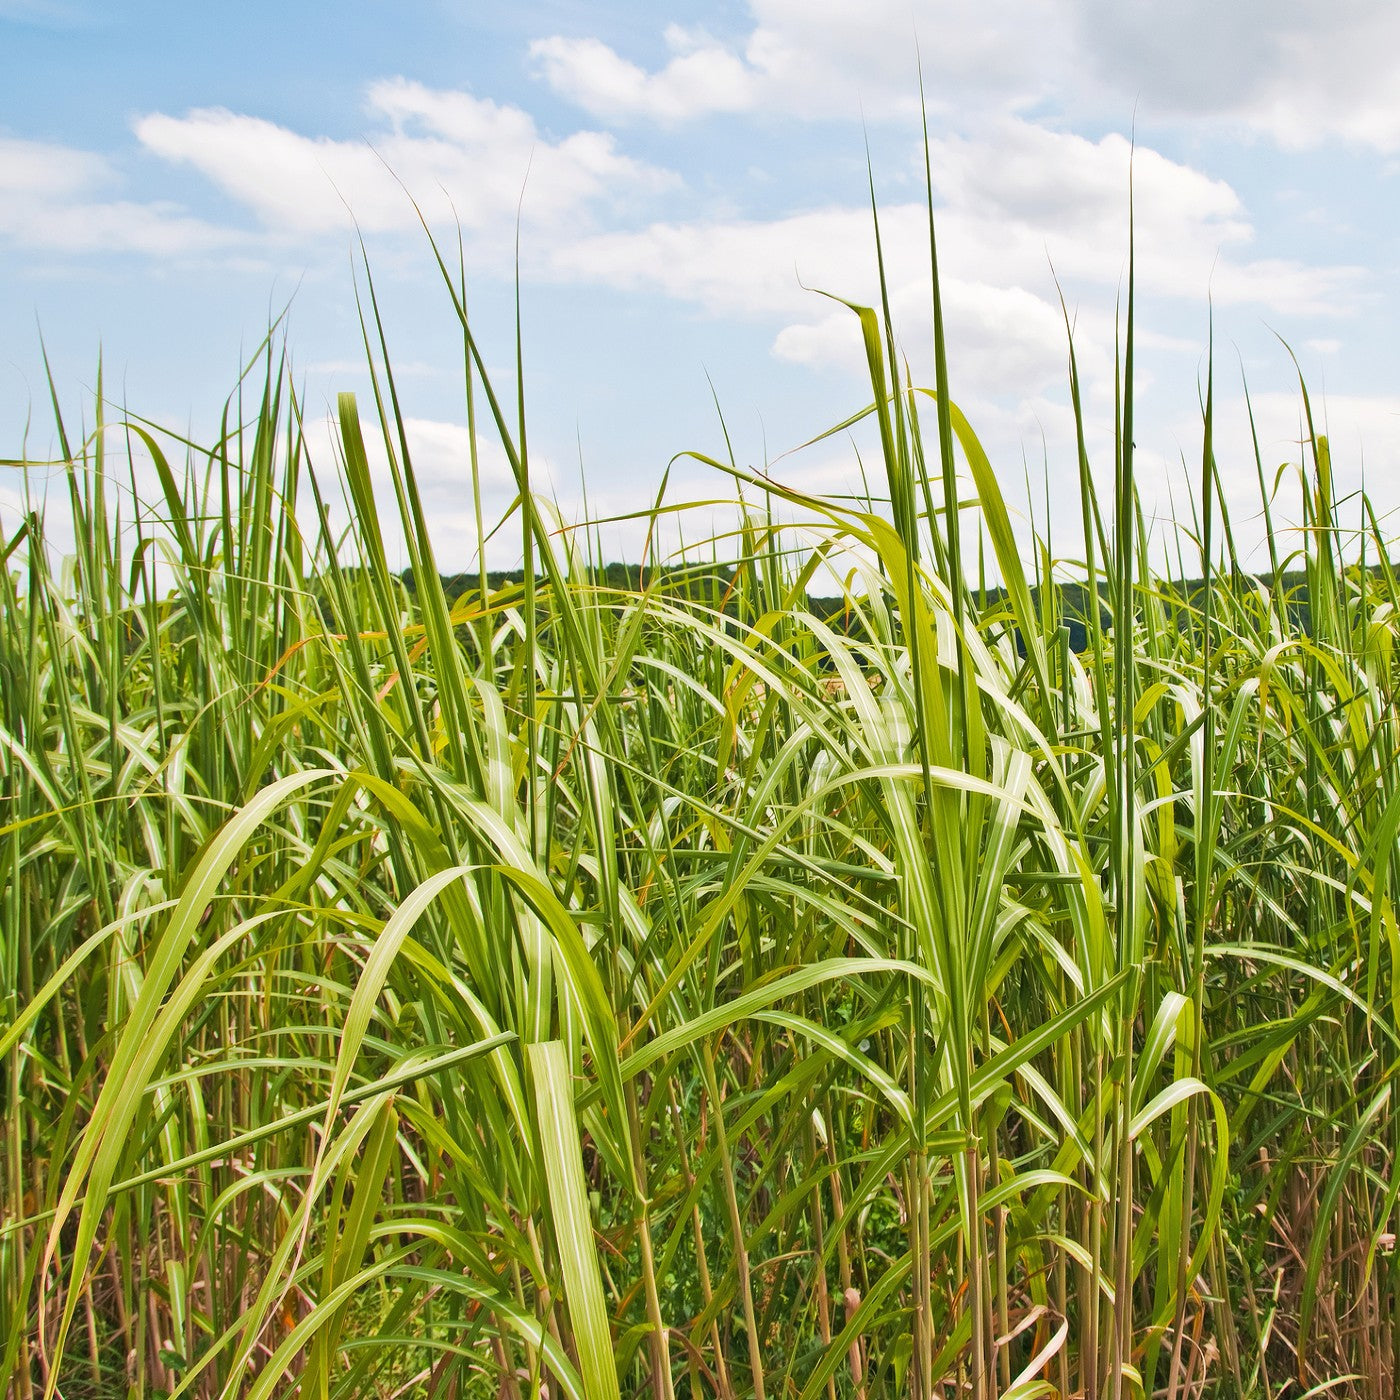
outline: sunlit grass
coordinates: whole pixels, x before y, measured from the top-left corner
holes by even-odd
[[[1219,477],[1269,463],[1216,463],[1209,384],[1189,532],[1197,554],[1169,577],[1151,564],[1132,469],[1131,291],[1127,297],[1110,497],[1096,494],[1071,352],[1083,532],[1074,565],[1018,544],[993,464],[952,399],[937,302],[933,389],[902,379],[888,317],[859,308],[884,478],[866,502],[812,498],[715,460],[741,524],[690,562],[644,559],[634,587],[617,587],[532,490],[523,430],[492,391],[451,269],[471,412],[494,425],[515,474],[523,582],[442,587],[373,300],[365,322],[393,500],[375,501],[360,404],[341,397],[337,464],[309,462],[290,376],[271,350],[245,381],[214,446],[197,449],[103,411],[79,441],[59,426],[77,554],[59,564],[36,513],[7,540],[0,609],[0,1028],[5,1142],[0,1200],[0,1364],[9,1395],[854,1396],[1303,1395],[1388,1395],[1396,1368],[1396,963],[1396,579],[1375,517],[1361,549],[1341,526],[1325,439],[1308,431],[1306,529],[1286,547],[1262,497],[1271,567],[1259,578],[1239,570]],[[399,518],[414,588],[391,569],[379,509]],[[342,484],[354,509],[348,545],[329,523]],[[136,458],[154,461],[159,492],[135,498]],[[844,579],[840,607],[809,604],[831,575]]]

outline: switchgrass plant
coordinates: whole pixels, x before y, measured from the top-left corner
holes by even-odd
[[[1397,1372],[1397,867],[1396,580],[1379,522],[1343,529],[1326,442],[1307,423],[1304,528],[1295,542],[1274,528],[1268,464],[1256,459],[1271,567],[1243,572],[1220,489],[1208,382],[1185,558],[1171,573],[1152,565],[1132,469],[1132,290],[1124,307],[1111,494],[1096,489],[1070,339],[1082,533],[1076,560],[1018,546],[996,472],[952,397],[936,292],[933,388],[900,370],[888,312],[852,307],[868,360],[883,476],[865,500],[811,498],[715,458],[737,507],[735,533],[666,560],[653,549],[625,588],[532,489],[526,429],[488,380],[455,271],[441,264],[462,328],[468,414],[497,433],[515,475],[523,581],[445,588],[369,283],[365,317],[373,403],[340,397],[336,463],[311,462],[290,374],[270,347],[245,379],[212,446],[187,443],[103,406],[79,435],[54,408],[77,553],[55,559],[38,508],[5,540],[0,600],[0,1103],[0,1371],[9,1396],[606,1397],[1015,1397],[1389,1395]],[[402,526],[413,585],[390,566],[380,509]],[[393,501],[375,500],[366,431],[381,437]],[[331,527],[330,499],[342,489],[353,507],[347,536]],[[833,573],[844,581],[836,606],[811,595]],[[980,540],[998,583],[963,562]]]

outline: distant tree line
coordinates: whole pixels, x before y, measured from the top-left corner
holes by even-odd
[[[711,563],[655,567],[615,561],[588,569],[589,587],[628,593],[650,588],[738,617],[743,609],[751,615],[760,601],[759,612],[781,604],[781,599],[763,597],[764,585],[761,576],[742,565]],[[1049,621],[1068,632],[1069,650],[1082,654],[1090,645],[1088,586],[1078,582],[1056,583],[1060,616]],[[1202,608],[1204,581],[1200,578],[1176,582],[1170,595],[1157,594],[1171,622],[1180,629],[1192,627]],[[1301,570],[1282,573],[1281,584],[1286,616],[1306,634],[1311,631],[1306,574]],[[862,631],[846,597],[807,595],[806,611],[850,635]],[[480,573],[460,572],[442,576],[443,589],[450,604],[481,589]],[[488,593],[524,586],[525,570],[490,570],[485,577]],[[1215,576],[1214,585],[1261,586],[1274,591],[1271,574],[1223,573]],[[994,613],[1005,598],[1004,589],[992,587],[973,591],[982,616]],[[1107,603],[1108,583],[1100,581],[1100,627],[1106,631],[1112,628],[1112,615]],[[402,582],[410,596],[416,591],[411,568],[403,571]],[[1031,587],[1032,601],[1039,607],[1041,589]],[[740,571],[751,574],[747,579],[739,579]],[[1018,649],[1025,651],[1018,635]]]

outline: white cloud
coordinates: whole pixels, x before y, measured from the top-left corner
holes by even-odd
[[[1112,134],[1097,141],[1009,119],[979,133],[936,141],[932,151],[940,258],[946,277],[998,294],[1032,297],[1060,320],[1051,267],[1075,299],[1078,289],[1111,294],[1127,278],[1129,161],[1132,157],[1138,286],[1150,292],[1202,302],[1208,291],[1220,305],[1251,304],[1281,316],[1354,310],[1363,279],[1360,269],[1248,257],[1255,231],[1231,186],[1142,146],[1132,155],[1126,138]],[[825,314],[803,284],[871,304],[877,296],[872,219],[865,208],[831,206],[774,219],[656,223],[639,230],[600,233],[557,246],[549,256],[554,275],[635,290],[658,290],[719,315],[804,317],[809,329],[782,332],[781,353],[811,361],[816,343],[811,327]],[[918,281],[927,307],[927,212],[920,203],[902,203],[880,209],[880,227],[891,284],[897,292]],[[1015,335],[1015,316],[1003,328]]]
[[[1247,402],[1237,382],[1217,368],[1212,441],[1232,530],[1244,554],[1245,567],[1261,571],[1269,566],[1250,412],[1281,556],[1304,548],[1302,491],[1305,478],[1311,483],[1314,468],[1301,395],[1296,389],[1253,392]],[[1393,484],[1400,472],[1400,396],[1328,394],[1313,380],[1309,386],[1315,430],[1329,439],[1335,499],[1344,533],[1363,524],[1358,492],[1367,489],[1378,512],[1390,512],[1389,531],[1394,534],[1397,499]],[[1199,413],[1187,413],[1162,424],[1154,431],[1152,448],[1137,452],[1137,476],[1146,511],[1157,518],[1159,536],[1190,525],[1188,497],[1199,499],[1202,421]],[[1223,543],[1223,532],[1217,524],[1216,545]],[[1173,408],[1182,408],[1184,397],[1178,394]]]
[[[1066,282],[1109,288],[1125,282],[1128,268],[1129,177],[1136,238],[1135,274],[1139,288],[1171,296],[1202,300],[1208,291],[1218,305],[1258,305],[1279,316],[1349,314],[1366,292],[1363,268],[1249,256],[1257,234],[1235,190],[1227,183],[1113,132],[1097,140],[1009,118],[970,136],[954,136],[932,142],[933,179],[944,200],[940,241],[950,248],[949,265],[998,281],[997,269],[1014,269],[1011,276],[1039,285],[1048,262]]]
[[[53,253],[136,252],[165,257],[227,249],[238,242],[237,236],[190,215],[181,205],[165,201],[142,202],[103,196],[121,183],[118,173],[101,156],[60,145],[0,137],[0,235],[20,245]]]
[[[1281,60],[1280,34],[1306,21],[1307,0],[1236,0],[1224,5],[1207,0],[1177,0],[1169,21],[1151,0],[1070,0],[1064,8],[1095,76],[1108,87],[1137,92],[1152,109],[1182,112],[1224,108],[1250,99],[1269,83]]]
[[[613,136],[585,130],[553,142],[543,136],[526,111],[461,92],[437,90],[399,78],[374,83],[367,94],[371,129],[363,141],[309,137],[263,119],[214,108],[194,110],[181,118],[155,113],[137,121],[136,134],[147,149],[168,160],[191,165],[253,210],[271,232],[292,235],[312,235],[349,228],[352,214],[365,231],[409,229],[417,223],[408,190],[433,217],[454,214],[468,233],[489,234],[508,242],[518,210],[532,227],[557,229],[586,222],[594,206],[623,204],[635,195],[669,187],[675,177],[618,153]]]
[[[651,72],[595,38],[544,37],[531,45],[536,71],[558,94],[604,120],[650,119],[674,122],[726,111],[766,111],[817,120],[916,116],[918,111],[914,41],[918,39],[929,109],[934,114],[1023,112],[1035,108],[1123,121],[1136,108],[1146,121],[1228,117],[1291,148],[1311,147],[1333,137],[1390,153],[1400,151],[1400,11],[1391,0],[1230,0],[1180,0],[1166,16],[1158,0],[865,0],[750,0],[751,30],[731,44],[673,27],[665,35],[673,56]]]
[[[1063,49],[1064,27],[1054,0],[867,0],[751,0],[754,27],[741,42],[727,45],[703,33],[672,26],[664,34],[673,57],[651,73],[595,38],[548,36],[530,46],[537,71],[557,93],[600,118],[680,121],[719,112],[766,110],[825,120],[916,115],[918,111],[916,37],[931,111],[955,110],[970,93],[988,94],[1009,108],[1034,102],[1043,92],[1051,58]]]
[[[93,154],[58,145],[0,137],[0,175],[6,195],[11,199],[25,198],[40,199],[73,198],[99,185],[112,183],[114,176],[106,161]]]
[[[812,300],[799,281],[853,295],[869,281],[871,241],[868,212],[835,206],[770,220],[697,221],[653,224],[641,230],[600,233],[553,249],[549,264],[560,279],[593,281],[627,290],[661,291],[674,298],[696,302],[714,314],[760,317],[789,311]],[[908,224],[907,209],[886,210],[887,221],[901,230]]]
[[[939,247],[953,393],[994,460],[1010,471],[1008,494],[1019,497],[1017,463],[1028,453],[1032,478],[1040,478],[1043,450],[1054,500],[1075,490],[1074,422],[1068,405],[1066,331],[1051,266],[1066,292],[1075,332],[1091,459],[1102,464],[1112,457],[1114,303],[1127,275],[1129,164],[1132,160],[1139,293],[1192,307],[1199,316],[1200,340],[1139,332],[1139,348],[1154,352],[1139,364],[1137,382],[1143,489],[1149,511],[1169,509],[1166,489],[1182,450],[1199,455],[1199,422],[1173,424],[1176,412],[1195,403],[1195,379],[1205,347],[1207,293],[1222,313],[1233,306],[1277,320],[1354,311],[1365,292],[1361,270],[1252,256],[1256,230],[1232,186],[1115,134],[1096,141],[1007,118],[974,133],[941,139],[932,147]],[[585,238],[552,251],[554,275],[690,301],[714,316],[781,322],[771,346],[776,359],[837,372],[849,383],[849,409],[869,390],[859,326],[853,314],[803,288],[815,287],[878,306],[873,230],[868,209],[833,206],[771,220],[719,220],[660,224]],[[926,208],[917,202],[881,207],[880,224],[893,317],[916,384],[930,384],[933,376]],[[1234,454],[1230,479],[1249,483],[1253,460]],[[1367,433],[1378,449],[1387,439],[1373,421]]]
[[[445,573],[469,568],[476,556],[477,536],[471,472],[471,440],[465,424],[412,416],[404,424],[416,486],[423,505],[437,562]],[[390,565],[401,568],[409,562],[381,430],[374,419],[362,416],[362,430]],[[488,533],[513,499],[516,486],[500,441],[478,432],[477,451],[484,519]],[[339,459],[339,425],[328,415],[307,422],[307,447],[311,462],[324,484],[330,479]],[[350,517],[334,490],[327,493],[333,528],[342,528]],[[531,463],[545,491],[551,479],[547,461]],[[302,528],[313,529],[313,517],[308,514]]]
[[[1400,395],[1358,395],[1325,393],[1312,383],[1310,395],[1315,431],[1328,437],[1339,493],[1360,489],[1364,479],[1394,481],[1400,469]],[[1285,393],[1269,393],[1253,397],[1256,418],[1261,424],[1261,445],[1267,466],[1284,460],[1301,461],[1300,440],[1304,426],[1301,395]]]
[[[759,97],[760,75],[740,57],[712,39],[671,25],[664,38],[674,55],[663,69],[651,75],[597,39],[554,36],[531,43],[529,54],[536,68],[555,91],[590,112],[609,119],[648,118],[670,123],[716,112],[739,112],[753,108]]]
[[[1392,153],[1400,149],[1400,10],[1389,0],[1337,0],[1322,6],[1307,0],[1179,0],[1168,23],[1154,0],[1073,0],[1079,42],[1102,87],[1138,98],[1150,116],[1230,116],[1292,148],[1311,147],[1333,137]]]
[[[1135,151],[1127,138],[1115,132],[1096,140],[1022,120],[1000,120],[971,135],[936,140],[931,147],[934,187],[949,202],[975,209],[980,218],[1007,221],[1066,236],[1099,235],[1107,224],[1126,230],[1129,178],[1133,178],[1134,211],[1143,234],[1171,242],[1183,226],[1210,227],[1216,241],[1246,241],[1250,235],[1239,198],[1229,185],[1141,145]]]
[[[404,423],[415,483],[423,506],[438,568],[445,574],[476,568],[478,539],[471,473],[471,440],[465,423],[411,416]],[[520,550],[518,525],[492,534],[517,496],[516,482],[501,442],[488,432],[478,432],[476,443],[489,568],[517,568]],[[393,568],[407,567],[408,556],[381,431],[372,418],[362,416],[362,428],[388,559]],[[548,510],[556,509],[564,532],[585,517],[576,475],[559,471],[548,450],[536,441],[530,453],[531,489]],[[588,494],[588,519],[595,523],[633,515],[642,505],[634,484],[594,483]],[[644,520],[625,519],[598,528],[607,558],[641,559],[648,528]],[[308,453],[324,480],[338,456],[339,426],[328,416],[308,424]],[[658,527],[662,549],[674,548],[678,523],[667,519]],[[346,507],[331,494],[332,528],[342,528],[349,519]],[[708,481],[707,474],[678,468],[674,483]],[[592,542],[581,538],[581,549]]]
[[[965,387],[979,394],[1009,394],[1022,398],[1064,382],[1067,353],[1065,326],[1058,308],[1023,288],[996,286],[949,277],[941,279],[949,356],[959,378],[959,393]],[[822,366],[838,365],[860,379],[867,374],[865,354],[856,317],[843,307],[815,321],[788,325],[776,337],[772,350],[777,358],[795,363]],[[933,355],[928,293],[921,282],[905,284],[892,300],[892,313],[901,336],[900,349],[910,357],[918,383],[932,383]]]

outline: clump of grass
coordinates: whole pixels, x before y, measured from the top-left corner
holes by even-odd
[[[1,1373],[9,1395],[756,1397],[1256,1395],[1389,1394],[1397,1372],[1396,857],[1396,579],[1374,514],[1357,564],[1346,566],[1327,444],[1308,424],[1306,530],[1286,554],[1259,474],[1272,568],[1249,577],[1235,563],[1206,393],[1192,565],[1169,577],[1150,564],[1132,469],[1132,291],[1121,354],[1112,499],[1094,489],[1071,342],[1068,377],[1078,431],[1083,557],[1066,564],[1039,540],[1023,562],[994,468],[953,400],[936,295],[934,388],[901,373],[888,314],[853,307],[868,358],[884,483],[862,501],[812,498],[714,459],[747,501],[729,538],[617,584],[531,490],[527,444],[486,376],[456,275],[443,268],[464,335],[468,406],[493,423],[519,484],[520,582],[442,584],[371,288],[366,321],[374,404],[414,587],[389,568],[358,403],[340,398],[337,472],[311,464],[287,367],[269,347],[206,448],[97,412],[80,440],[57,424],[78,554],[55,564],[37,511],[5,542],[0,604]],[[837,560],[846,582],[839,608],[809,604],[814,580]],[[348,549],[325,505],[337,474],[354,508]],[[996,561],[995,590],[963,563],[979,533]],[[158,498],[134,492],[140,454],[155,462]]]

